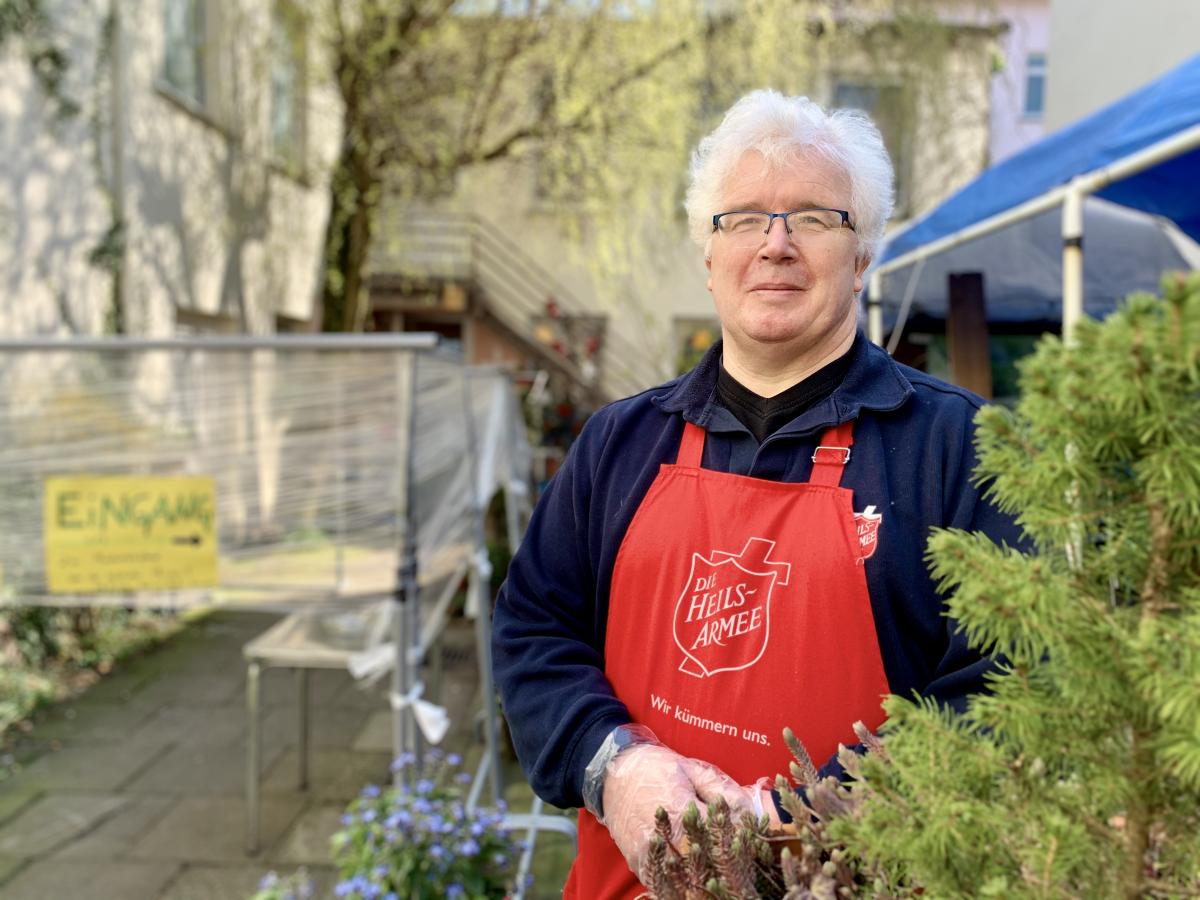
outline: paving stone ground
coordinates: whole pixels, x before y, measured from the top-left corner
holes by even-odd
[[[11,900],[69,897],[90,900],[236,900],[250,896],[266,871],[289,872],[306,865],[320,897],[330,897],[336,879],[327,854],[329,837],[339,826],[341,810],[368,781],[386,782],[390,757],[390,720],[384,683],[364,692],[346,673],[318,669],[310,673],[310,788],[297,790],[298,729],[295,684],[288,671],[265,669],[262,684],[262,808],[259,855],[245,853],[245,670],[241,647],[276,622],[276,615],[225,611],[205,617],[162,646],[120,666],[85,695],[45,713],[24,740],[17,757],[28,756],[13,776],[0,783],[0,897]],[[469,627],[448,634],[448,645],[462,645],[446,665],[441,701],[450,709],[454,726],[447,745],[469,751],[479,699]]]

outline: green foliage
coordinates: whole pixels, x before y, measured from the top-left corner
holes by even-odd
[[[890,698],[885,738],[889,761],[867,758],[862,766],[871,795],[856,816],[838,822],[835,830],[857,853],[908,874],[933,897],[1124,897],[1191,896],[1200,891],[1200,452],[1200,275],[1164,281],[1165,300],[1137,295],[1104,323],[1084,322],[1073,347],[1048,337],[1021,367],[1023,394],[1014,412],[989,407],[979,414],[979,478],[1001,508],[1015,514],[1033,546],[1028,554],[995,545],[983,536],[949,531],[936,534],[928,546],[932,568],[973,645],[1005,654],[1009,664],[960,719],[932,705]]]
[[[106,672],[120,659],[164,638],[179,626],[175,614],[110,608],[75,608],[14,606],[0,610],[0,734],[44,703],[61,698]]]
[[[460,769],[461,759],[454,755],[444,756],[435,750],[427,753],[424,767],[414,771],[411,758],[400,757],[395,766],[401,779],[400,786],[385,789],[369,784],[343,817],[344,828],[331,839],[340,878],[337,895],[358,898],[391,896],[422,900],[503,898],[507,895],[519,850],[517,841],[502,825],[503,813],[479,809],[468,811],[464,800],[472,777]]]

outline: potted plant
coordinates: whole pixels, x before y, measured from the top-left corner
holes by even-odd
[[[361,900],[423,900],[504,898],[509,890],[521,844],[503,827],[504,810],[467,809],[466,794],[472,776],[461,769],[461,757],[430,750],[419,768],[410,755],[402,755],[393,766],[400,776],[398,786],[367,785],[343,816],[343,829],[332,837],[334,858],[340,872],[336,895]]]

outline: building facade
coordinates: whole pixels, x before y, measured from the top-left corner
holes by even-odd
[[[689,240],[681,212],[632,223],[624,245],[596,240],[588,231],[566,231],[556,209],[539,196],[536,160],[488,166],[463,173],[454,196],[442,199],[433,215],[452,236],[438,238],[435,246],[402,235],[431,233],[434,229],[414,229],[410,210],[385,211],[373,260],[373,304],[387,328],[422,328],[431,322],[467,346],[470,359],[500,359],[511,350],[495,340],[496,327],[544,351],[565,370],[584,377],[598,399],[622,396],[669,378],[688,367],[719,335],[701,249]],[[897,220],[919,215],[980,172],[988,161],[993,49],[1004,27],[993,20],[945,22],[943,56],[916,80],[902,47],[888,46],[887,23],[847,23],[841,44],[824,51],[811,79],[810,94],[823,105],[862,108],[878,122],[896,166],[898,186]],[[448,278],[426,282],[412,276],[439,261],[454,271]]]
[[[992,80],[990,95],[991,112],[990,117],[989,164],[994,165],[1013,155],[1043,137],[1045,128],[1050,42],[1050,0],[1003,0],[997,4],[995,14],[1007,27],[998,42],[997,71]]]
[[[336,94],[319,80],[320,64],[302,6],[292,0],[220,2],[216,0],[89,0],[48,4],[52,38],[68,62],[61,98],[48,95],[33,78],[18,39],[0,57],[0,155],[4,159],[0,227],[0,333],[10,337],[113,333],[161,336],[205,331],[263,333],[308,326],[313,317],[328,204],[328,176],[340,129]],[[63,100],[78,110],[62,116]]]

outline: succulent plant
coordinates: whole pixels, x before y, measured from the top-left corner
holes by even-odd
[[[831,833],[830,824],[840,817],[853,817],[867,796],[868,787],[861,783],[843,783],[832,777],[820,778],[806,749],[789,729],[783,735],[794,759],[789,766],[792,782],[780,774],[775,782],[783,808],[793,820],[781,830],[771,830],[769,817],[742,813],[736,822],[728,804],[722,797],[707,805],[706,816],[692,803],[684,813],[679,843],[673,842],[669,814],[659,807],[645,877],[650,896],[662,900],[753,900],[757,898],[781,898],[785,900],[831,900],[846,897],[896,898],[913,895],[914,889],[891,884],[885,874],[854,854]],[[880,760],[888,759],[881,740],[856,722],[855,733]],[[843,747],[838,760],[851,775],[859,771],[859,757]]]

